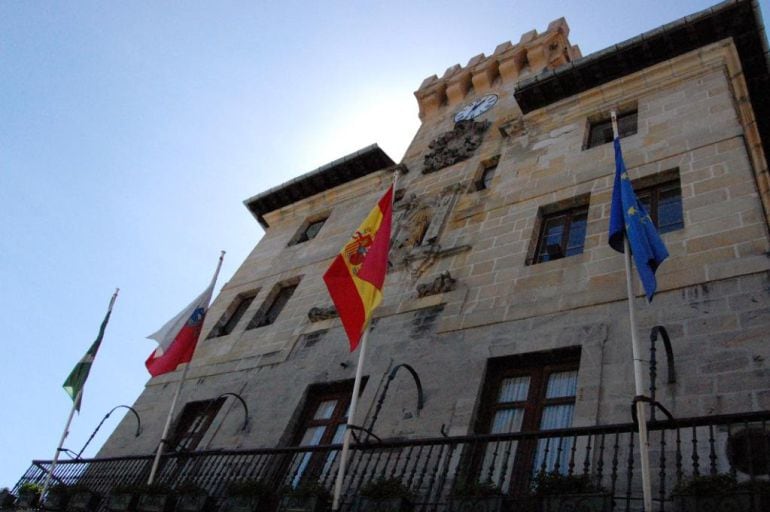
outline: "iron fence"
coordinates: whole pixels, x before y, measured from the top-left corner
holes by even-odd
[[[437,512],[445,510],[456,486],[469,482],[487,482],[497,487],[513,501],[531,491],[534,476],[540,472],[587,476],[612,496],[612,510],[629,512],[642,509],[642,495],[638,439],[633,423],[511,434],[481,435],[353,443],[342,495],[342,511],[350,510],[362,485],[380,478],[397,478],[413,492],[416,512]],[[728,473],[741,480],[766,479],[770,469],[770,411],[650,422],[650,452],[655,510],[672,511],[672,489],[679,483],[694,476]],[[184,482],[192,483],[208,491],[218,502],[222,502],[228,482],[248,479],[267,481],[276,489],[297,485],[304,480],[317,480],[329,490],[333,489],[341,445],[229,451],[224,450],[165,455],[156,481],[174,487]],[[116,484],[142,484],[147,480],[153,456],[145,456],[59,461],[53,476],[55,482],[83,485],[105,497]],[[34,461],[15,488],[27,481],[43,482],[51,461]]]

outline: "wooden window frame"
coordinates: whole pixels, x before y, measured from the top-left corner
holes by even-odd
[[[576,404],[577,396],[546,399],[548,379],[553,374],[568,371],[579,371],[581,350],[578,346],[550,351],[489,359],[475,424],[475,433],[480,434],[487,434],[491,431],[496,413],[501,410],[519,408],[524,410],[520,432],[540,432],[543,412],[547,406]],[[512,472],[509,476],[512,491],[523,491],[528,488],[533,471],[533,466],[538,444],[537,439],[520,440],[516,449]],[[521,401],[507,402],[498,402],[499,392],[504,379],[529,376],[530,380],[526,399]],[[479,473],[483,459],[483,453],[477,452],[471,456],[471,466],[473,473]]]
[[[187,452],[195,450],[210,427],[225,401],[225,397],[215,399],[190,402],[186,403],[175,424],[173,436],[170,443],[166,444],[165,451],[182,451]],[[192,432],[189,430],[200,420],[198,427]]]
[[[294,425],[290,446],[300,446],[305,435],[309,429],[317,427],[325,427],[324,433],[315,446],[331,445],[339,427],[348,423],[347,415],[351,401],[354,381],[350,380],[340,382],[313,385],[308,388],[299,419]],[[307,457],[306,461],[302,463],[302,469],[300,473],[295,474],[293,484],[297,484],[301,481],[318,479],[328,462],[331,453],[320,450]],[[336,399],[337,403],[330,418],[324,419],[316,419],[315,416],[322,402]],[[362,393],[368,379],[363,378],[360,391]],[[290,462],[290,457],[281,462],[287,469]]]
[[[635,191],[637,197],[642,203],[645,196],[649,197],[649,208],[647,212],[658,230],[660,234],[671,232],[684,228],[684,215],[681,206],[682,198],[681,185],[677,176],[676,178],[645,186]],[[661,193],[670,191],[674,190],[678,191],[680,204],[679,217],[679,222],[673,226],[665,226],[661,228],[659,224],[659,202]]]
[[[561,259],[568,257],[567,253],[570,231],[576,216],[585,216],[587,230],[589,204],[586,203],[552,212],[541,214],[537,242],[532,262],[534,264],[542,263]],[[552,250],[545,246],[546,240],[546,230],[549,226],[550,221],[560,217],[565,217],[564,226],[561,240],[558,246],[559,254]],[[584,238],[580,253],[577,254],[582,254],[585,244],[585,236]],[[544,259],[546,255],[549,259]]]

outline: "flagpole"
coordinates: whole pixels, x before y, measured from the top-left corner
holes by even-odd
[[[72,406],[61,437],[45,480],[40,495],[42,500],[47,490],[55,468],[57,464],[59,456],[65,440],[69,432],[69,429],[75,413],[77,409],[77,405],[82,396],[82,388],[77,394]]]
[[[353,420],[357,409],[359,392],[363,371],[363,364],[368,341],[369,327],[368,323],[364,330],[360,346],[359,359],[356,372],[348,417],[348,424],[355,425]],[[349,451],[350,440],[352,431],[347,427],[344,435],[340,463],[334,489],[332,511],[336,511],[339,509],[341,492],[344,479]],[[398,182],[399,170],[395,169],[393,181],[393,200],[395,200],[396,187]]]
[[[151,469],[147,484],[152,486],[157,471],[164,446],[168,442],[167,437],[173,416],[174,411],[190,366],[190,362],[187,362],[181,376],[175,391],[161,436],[160,442],[157,449]],[[210,286],[212,286],[216,281],[222,265],[225,251],[221,251],[217,267],[213,276]]]
[[[635,390],[636,397],[644,396],[643,372],[640,346],[638,338],[634,301],[631,261],[631,251],[627,235],[624,235],[624,259],[626,279],[629,316],[631,335]],[[652,512],[652,502],[651,479],[649,455],[649,444],[646,420],[646,414],[643,401],[636,401],[636,410],[638,421],[643,494],[644,510],[648,512]],[[619,137],[616,112],[612,111],[611,116],[614,139]]]
[[[45,496],[58,461],[59,455],[61,451],[65,440],[69,433],[69,429],[75,413],[78,409],[81,401],[84,388],[82,386],[75,397],[61,437],[45,480],[41,492],[41,499]],[[116,289],[109,303],[107,314],[108,316],[112,310],[119,292],[119,288]]]
[[[368,339],[369,329],[367,325],[361,340],[358,364],[357,366],[348,418],[348,424],[354,425],[354,419],[358,403],[358,399],[363,371],[363,365]],[[340,498],[346,467],[352,430],[346,427],[344,437],[340,463],[334,489],[334,496],[332,510],[335,511],[339,509]]]

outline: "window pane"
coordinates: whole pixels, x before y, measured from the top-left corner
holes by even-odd
[[[539,440],[533,469],[535,472],[543,470],[548,471],[558,471],[564,474],[568,469],[568,462],[572,444],[572,438],[551,438]],[[574,404],[567,404],[544,407],[541,421],[540,430],[548,430],[571,427],[572,423],[574,410]]]
[[[541,421],[540,430],[548,430],[562,428],[567,428],[571,426],[574,412],[574,404],[563,404],[544,407]]]
[[[550,472],[557,472],[561,474],[567,474],[569,467],[569,459],[572,446],[573,438],[569,437],[556,437],[556,438],[539,439],[533,466],[533,474],[541,471]]]
[[[566,372],[562,372],[554,373],[549,376],[547,387],[546,395],[546,399],[564,397],[571,397],[576,395],[577,375],[577,371],[570,371]]]
[[[337,456],[338,452],[331,451],[327,454],[319,481],[325,479],[329,473]],[[340,444],[343,442],[346,429],[346,425],[343,424],[338,426],[333,438],[330,444]]]
[[[584,246],[587,222],[587,213],[582,213],[584,214],[575,215],[572,220],[568,237],[568,243],[566,253],[567,256],[582,254]]]
[[[258,313],[248,328],[259,327],[270,325],[275,321],[284,307],[288,302],[298,285],[292,285],[281,288],[260,320],[259,318],[260,314]],[[253,325],[254,320],[258,320],[257,324]]]
[[[495,415],[490,431],[490,433],[505,433],[520,432],[524,413],[524,408],[512,408],[508,409],[498,410]]]
[[[306,430],[301,442],[299,446],[313,446],[318,445],[324,434],[326,427],[322,426],[316,427],[311,427]]]
[[[337,400],[331,400],[327,401],[320,402],[313,419],[330,419],[332,416],[335,408],[337,404]]]
[[[614,137],[612,127],[611,118],[591,124],[590,127],[587,147],[589,148],[604,144],[612,141]],[[621,138],[637,133],[638,119],[638,111],[631,111],[618,116],[618,133]]]
[[[528,376],[523,376],[519,377],[502,379],[499,396],[498,397],[498,403],[502,403],[523,401],[527,399],[529,389],[530,377]]]
[[[620,116],[618,119],[618,129],[620,137],[624,137],[635,134],[637,131],[637,126],[638,112],[634,111]]]
[[[682,211],[681,192],[678,186],[674,188],[670,188],[666,190],[661,190],[658,202],[658,224],[659,232],[664,233],[683,228],[683,218]]]
[[[321,228],[324,224],[325,220],[320,220],[322,221],[317,221],[309,224],[305,231],[305,239],[308,240],[313,239],[317,235]]]
[[[221,334],[224,335],[231,333],[245,312],[251,304],[255,296],[253,295],[251,296],[242,298],[239,303],[237,307],[222,329]]]
[[[546,219],[540,246],[540,253],[537,261],[543,262],[562,257],[561,250],[561,245],[564,228],[565,217],[561,214],[560,216]]]
[[[605,121],[593,124],[590,129],[589,142],[588,147],[593,147],[612,141],[612,131],[611,120]]]

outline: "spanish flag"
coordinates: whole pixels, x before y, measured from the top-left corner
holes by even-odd
[[[355,350],[375,308],[379,305],[382,299],[382,289],[387,269],[392,220],[393,198],[393,184],[386,192],[333,261],[323,278],[335,305],[349,340],[351,352]]]

